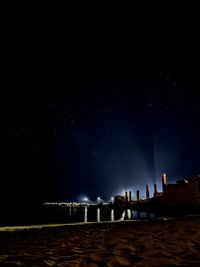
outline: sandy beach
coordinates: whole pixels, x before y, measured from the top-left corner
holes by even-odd
[[[58,267],[71,266],[150,266],[154,267],[161,266],[200,266],[200,218],[180,218],[182,219],[170,220],[148,221],[122,222],[118,223],[104,223],[61,226],[29,230],[7,231],[0,231],[0,266],[29,266],[33,267],[44,266],[60,266]]]

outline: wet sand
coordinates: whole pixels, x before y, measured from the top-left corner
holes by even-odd
[[[200,218],[183,218],[174,220],[146,221],[111,223],[103,223],[62,226],[37,229],[12,231],[13,232],[3,231],[0,232],[0,266],[28,266],[32,267],[45,266],[57,266],[61,267],[68,266],[153,266],[200,266]]]

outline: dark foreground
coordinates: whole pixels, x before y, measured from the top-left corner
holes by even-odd
[[[183,218],[174,220],[147,221],[89,224],[75,226],[71,225],[58,227],[7,232],[0,232],[0,266],[7,266],[11,267],[16,266],[57,266],[61,267],[68,266],[153,266],[200,266],[200,218]]]

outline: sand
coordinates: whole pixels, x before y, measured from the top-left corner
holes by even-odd
[[[70,266],[150,266],[154,267],[159,266],[200,266],[200,218],[181,218],[183,219],[151,221],[143,221],[112,223],[104,223],[77,225],[62,226],[28,230],[12,231],[13,232],[4,231],[0,232],[0,266],[35,266],[60,266],[58,267]]]

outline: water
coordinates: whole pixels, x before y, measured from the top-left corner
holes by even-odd
[[[153,213],[136,211],[129,209],[115,209],[112,207],[104,207],[87,206],[83,207],[45,207],[44,210],[44,216],[45,222],[50,223],[63,223],[86,222],[99,222],[108,221],[115,222],[113,221],[135,220],[142,220],[155,218],[155,215]]]

